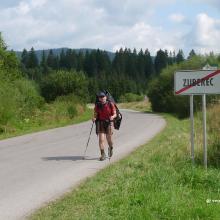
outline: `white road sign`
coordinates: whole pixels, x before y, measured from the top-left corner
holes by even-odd
[[[220,94],[220,70],[200,70],[196,71],[179,71],[175,73],[174,84],[175,82],[175,94],[178,95],[202,94]]]

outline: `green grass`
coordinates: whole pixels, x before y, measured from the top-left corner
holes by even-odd
[[[96,176],[89,178],[77,188],[62,198],[37,211],[30,219],[34,220],[57,219],[61,220],[78,219],[88,220],[95,219],[180,219],[202,219],[206,220],[210,219],[220,219],[220,203],[206,203],[206,199],[220,199],[220,173],[218,169],[214,168],[209,168],[206,172],[202,165],[197,165],[192,168],[189,152],[189,120],[179,120],[169,115],[164,115],[167,121],[167,127],[155,138],[147,144],[142,146],[129,156],[99,172]]]
[[[119,103],[117,104],[119,108],[131,109],[144,112],[152,112],[151,105],[151,103],[147,100],[143,100],[145,101],[129,102],[123,103]]]
[[[3,139],[20,135],[22,135],[39,131],[47,130],[48,129],[60,127],[78,123],[91,119],[92,115],[92,110],[88,108],[85,108],[81,113],[76,116],[72,118],[67,115],[68,114],[63,114],[64,110],[62,108],[63,112],[56,112],[58,111],[58,107],[54,107],[54,105],[47,105],[44,109],[36,112],[35,114],[30,117],[28,117],[23,120],[14,121],[13,126],[9,125],[10,126],[5,126],[5,131],[0,132],[0,140]]]

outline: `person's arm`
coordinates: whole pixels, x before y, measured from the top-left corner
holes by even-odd
[[[94,109],[94,113],[93,116],[92,121],[95,122],[98,116],[97,111],[97,107],[95,105]]]
[[[110,117],[110,121],[111,121],[115,120],[113,119],[117,117],[116,109],[114,104],[112,103],[111,102],[112,110],[112,115]]]

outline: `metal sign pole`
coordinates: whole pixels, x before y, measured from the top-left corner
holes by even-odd
[[[193,109],[194,111],[193,104],[193,95],[190,95],[190,111],[191,127],[191,153],[192,163],[194,166],[194,113]]]
[[[207,170],[207,141],[206,126],[206,96],[204,93],[202,97],[203,113],[203,142],[204,158],[204,165]]]

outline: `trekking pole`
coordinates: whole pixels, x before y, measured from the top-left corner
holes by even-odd
[[[90,139],[92,130],[93,128],[94,122],[93,120],[92,125],[89,136],[86,146],[86,148],[84,154],[83,159],[85,159],[85,157],[88,146]]]

